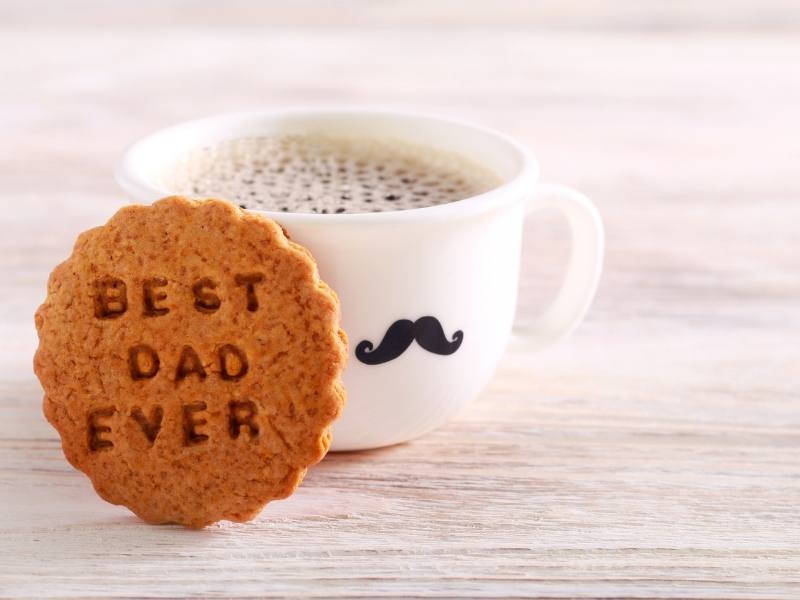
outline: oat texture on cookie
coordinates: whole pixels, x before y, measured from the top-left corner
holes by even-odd
[[[70,257],[51,273],[46,299],[35,315],[40,340],[34,366],[45,392],[43,413],[60,434],[66,459],[89,476],[98,494],[109,502],[125,505],[146,521],[200,527],[222,520],[245,521],[254,517],[267,502],[291,495],[309,466],[321,460],[330,445],[329,427],[342,410],[345,395],[340,380],[346,358],[346,339],[339,326],[339,305],[335,293],[319,279],[311,253],[289,240],[277,223],[219,200],[194,201],[172,196],[150,205],[124,207],[104,225],[81,234]]]

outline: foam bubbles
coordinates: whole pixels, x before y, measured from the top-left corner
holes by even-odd
[[[403,210],[447,203],[479,194],[498,185],[501,181],[494,173],[457,155],[390,139],[342,138],[317,135],[281,135],[268,137],[253,137],[230,140],[189,152],[163,175],[159,184],[173,193],[202,197],[221,197],[232,201],[245,208],[290,212],[331,214]]]

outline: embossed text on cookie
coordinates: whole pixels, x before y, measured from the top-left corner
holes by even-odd
[[[165,372],[177,387],[184,379],[193,378],[203,382],[209,375],[209,370],[225,381],[235,382],[245,377],[249,369],[249,360],[245,349],[234,343],[219,344],[212,356],[201,356],[190,343],[184,344],[177,356],[164,357],[149,343],[136,343],[127,349],[127,372],[132,381],[145,381]],[[104,277],[93,281],[94,317],[101,320],[117,319],[127,314],[132,317],[152,318],[167,316],[175,306],[167,294],[168,282],[167,278],[155,276],[143,280],[141,284],[141,313],[133,310],[131,300],[133,287],[120,278]],[[114,438],[122,432],[114,431],[113,425],[121,426],[126,419],[152,448],[162,431],[165,412],[161,405],[154,405],[147,413],[136,405],[124,414],[112,404],[90,411],[86,418],[88,449],[94,452],[114,449]],[[226,437],[237,440],[245,430],[249,439],[257,440],[261,429],[257,404],[251,401],[238,399],[228,402]],[[205,432],[209,416],[206,401],[196,401],[181,405],[179,415],[183,446],[197,446],[208,442],[209,434]],[[191,307],[199,314],[211,314],[217,312],[226,300],[219,294],[220,282],[211,277],[201,277],[191,283]],[[257,285],[265,281],[262,273],[241,273],[235,275],[231,283],[238,296],[226,301],[235,301],[247,312],[259,311]]]
[[[123,419],[129,419],[151,448],[161,433],[164,419],[164,409],[159,405],[152,407],[147,414],[139,407],[135,406],[126,414],[122,414],[116,406],[109,405],[90,411],[87,416],[87,443],[90,451],[94,452],[114,449],[114,437],[120,433],[114,430],[113,423],[121,424]],[[250,440],[257,440],[261,429],[257,405],[249,400],[231,400],[228,404],[227,414],[223,416],[227,422],[226,433],[230,439],[237,440],[244,431]],[[200,401],[181,405],[181,413],[182,445],[186,447],[200,445],[209,441],[209,435],[206,431],[209,415],[206,402]]]
[[[129,311],[128,286],[124,280],[114,277],[104,277],[94,281],[94,316],[99,319],[117,319]],[[142,306],[141,317],[155,317],[167,315],[171,309],[163,304],[169,298],[165,289],[169,283],[166,278],[156,276],[145,279],[142,284]],[[193,305],[197,312],[207,314],[216,312],[222,305],[222,299],[216,291],[220,283],[210,277],[202,277],[193,282],[191,286]],[[264,275],[260,273],[244,273],[235,275],[233,283],[237,289],[240,288],[247,312],[256,312],[259,307],[256,286],[264,281]]]

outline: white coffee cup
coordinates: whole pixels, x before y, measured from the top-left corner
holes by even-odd
[[[447,204],[393,212],[346,214],[263,213],[283,225],[292,239],[307,247],[317,260],[321,277],[339,294],[342,310],[342,325],[350,340],[350,357],[344,380],[349,400],[333,431],[333,450],[353,450],[384,446],[413,439],[445,423],[487,384],[501,358],[511,333],[517,294],[523,219],[540,208],[555,207],[565,213],[572,235],[571,257],[560,290],[553,302],[525,334],[535,343],[545,345],[569,334],[582,320],[594,296],[602,266],[604,232],[596,207],[582,194],[566,187],[538,182],[538,163],[526,148],[498,132],[456,121],[413,114],[365,110],[290,110],[225,115],[187,122],[155,133],[130,146],[115,169],[120,185],[137,201],[149,202],[171,193],[152,183],[187,150],[232,138],[289,133],[320,133],[334,135],[386,137],[458,153],[498,173],[503,184],[480,195]],[[382,348],[380,344],[389,328],[398,321],[390,340]],[[413,336],[410,346],[394,358]],[[445,337],[436,329],[438,319]]]

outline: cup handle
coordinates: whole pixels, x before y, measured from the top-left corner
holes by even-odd
[[[545,311],[531,323],[515,328],[515,332],[526,337],[536,346],[546,346],[565,338],[576,328],[585,315],[595,294],[602,269],[604,249],[604,230],[601,218],[594,204],[583,194],[566,186],[549,183],[539,183],[526,207],[526,216],[543,208],[552,207],[559,209],[566,217],[571,235],[571,251],[567,271],[556,297]]]

